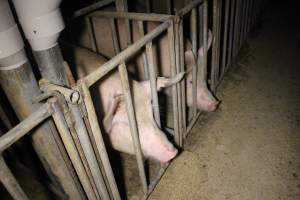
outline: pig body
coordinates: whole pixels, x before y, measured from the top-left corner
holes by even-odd
[[[194,64],[198,67],[197,84],[197,108],[200,110],[209,112],[213,111],[217,108],[218,102],[211,92],[209,90],[207,86],[207,70],[205,66],[201,66],[197,59],[202,59],[204,51],[202,47],[198,51],[198,56],[194,55],[191,49],[191,42],[186,39],[185,46],[185,70],[188,72],[186,78],[186,102],[189,107],[193,105],[192,100],[192,75],[191,70]],[[157,66],[157,72],[162,76],[167,77],[171,77],[171,69],[169,45],[167,33],[163,33],[154,40],[153,45],[154,65]],[[115,55],[109,22],[106,18],[95,18],[94,24],[95,24],[94,28],[97,40],[97,45],[99,48],[99,53],[110,58]],[[132,65],[129,66],[129,72],[136,75],[140,81],[147,79],[147,70],[144,66],[142,55],[142,52],[138,56],[132,59]],[[117,23],[117,32],[121,49],[125,49],[128,45],[128,39],[126,33],[126,27],[124,21],[120,20]],[[137,22],[133,21],[131,25],[132,29],[132,38],[134,42],[143,37],[139,31]],[[147,33],[149,32],[157,27],[160,23],[152,22],[147,22],[145,28]],[[90,48],[89,41],[86,40],[87,38],[83,36],[83,40],[80,41],[81,45]],[[208,44],[210,45],[213,36],[209,33]]]
[[[120,78],[118,72],[114,71],[109,74],[99,81],[91,88],[94,99],[95,108],[97,112],[101,112],[102,116],[106,116],[103,119],[103,125],[108,135],[113,148],[122,152],[133,154],[135,153],[131,136],[129,121],[127,115],[126,107]],[[151,101],[150,85],[149,81],[139,82],[131,80],[130,85],[132,93],[139,135],[142,151],[144,156],[152,158],[161,162],[167,162],[176,156],[177,150],[168,140],[165,135],[157,126],[153,116]],[[68,54],[72,53],[73,62],[76,67],[77,78],[81,78],[91,73],[108,60],[88,50],[76,47],[67,47]],[[158,85],[163,86],[164,82],[159,82]]]

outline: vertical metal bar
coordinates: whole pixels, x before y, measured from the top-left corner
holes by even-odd
[[[172,86],[172,96],[173,104],[174,122],[174,131],[175,141],[178,146],[180,143],[180,135],[178,123],[178,115],[177,88],[177,84],[176,84]],[[171,66],[171,75],[174,76],[176,75],[176,66],[175,57],[174,34],[174,25],[173,21],[170,21],[171,24],[168,29],[168,37],[169,47]]]
[[[229,12],[230,0],[225,1],[225,15],[224,13],[225,17],[224,22],[223,43],[222,61],[222,65],[221,70],[222,68],[221,74],[221,78],[225,72],[226,66],[227,54],[228,54],[227,50],[228,48],[227,44],[228,38],[228,32],[229,32],[228,28]]]
[[[218,16],[217,20],[218,18],[217,33],[217,42],[218,40],[217,45],[218,45],[217,52],[217,68],[215,76],[216,83],[215,84],[215,91],[216,89],[216,88],[220,80],[219,81],[220,65],[220,56],[221,38],[220,40],[221,36],[222,20],[222,8],[223,0],[219,0],[218,10],[217,14],[218,12]]]
[[[128,12],[128,9],[127,0],[116,0],[115,3],[116,3],[116,7],[117,11],[122,12]],[[127,45],[128,47],[131,43],[132,45],[132,39],[131,35],[132,36],[131,32],[130,21],[129,19],[125,19],[126,34],[127,38]]]
[[[203,33],[202,34],[204,39],[203,42],[203,48],[204,50],[202,62],[203,68],[203,72],[204,80],[206,83],[207,85],[207,57],[208,53],[207,52],[208,46],[207,42],[208,36],[207,37],[208,29],[208,0],[205,0],[203,6],[203,30],[202,28]]]
[[[181,97],[182,101],[181,105],[182,113],[182,124],[183,130],[182,141],[183,143],[183,140],[186,136],[187,119],[186,114],[186,83],[187,82],[183,81],[180,83],[181,87]],[[184,57],[184,51],[183,26],[183,20],[180,20],[179,25],[179,40],[180,66],[180,71],[184,73],[185,69],[184,62],[185,64]]]
[[[0,180],[4,186],[13,198],[13,199],[18,200],[30,200],[22,189],[12,173],[6,164],[4,159],[2,155],[0,155]]]
[[[116,28],[116,25],[115,20],[116,19],[113,18],[109,19],[110,23],[110,26],[112,34],[113,45],[114,49],[115,55],[119,53],[120,51],[120,45],[118,39]]]
[[[181,20],[179,17],[175,19],[174,29],[175,37],[175,44],[174,42],[175,47],[176,65],[176,73],[177,73],[181,72],[182,68],[180,60],[181,59],[180,52],[180,33],[179,24]],[[177,84],[178,106],[178,112],[179,130],[179,146],[182,147],[184,131],[183,126],[184,128],[183,121],[183,117],[182,92],[181,83],[179,84]]]
[[[99,126],[97,117],[93,104],[92,98],[89,90],[85,82],[81,81],[78,82],[79,86],[81,90],[85,104],[87,113],[93,136],[95,143],[97,147],[97,150],[99,153],[106,175],[114,199],[121,199],[120,196],[114,177],[106,149],[103,139],[101,131]]]
[[[228,56],[228,60],[226,64],[226,68],[227,67],[231,64],[232,58],[233,45],[234,29],[234,18],[235,4],[236,0],[231,0],[230,14],[230,18],[229,35],[229,39]]]
[[[94,200],[92,199],[97,199],[96,195],[93,190],[92,186],[90,182],[87,174],[78,152],[76,148],[76,146],[70,133],[66,122],[61,110],[58,105],[57,101],[52,101],[51,105],[53,110],[54,111],[52,116],[57,128],[62,140],[70,158],[82,185],[88,198],[89,199]],[[50,99],[53,100],[55,99]]]
[[[167,14],[171,15],[172,13],[172,4],[171,0],[166,0],[167,12]]]
[[[94,29],[93,18],[89,16],[88,16],[84,19],[86,20],[87,28],[88,33],[91,46],[91,50],[94,52],[98,52],[96,38],[93,31]]]
[[[197,12],[196,8],[193,8],[191,12],[190,18],[191,28],[190,34],[191,34],[192,47],[192,51],[197,58],[197,46],[198,48],[197,41],[198,43],[197,38],[198,34],[197,33]],[[192,68],[192,87],[193,103],[192,116],[195,117],[197,113],[197,77],[198,69],[197,65],[194,65]]]
[[[143,161],[143,157],[138,132],[136,119],[133,105],[131,92],[129,86],[129,81],[125,63],[121,63],[118,68],[120,76],[124,94],[126,102],[127,113],[130,124],[131,134],[135,151],[138,167],[141,182],[144,193],[146,193],[148,188],[147,183],[145,172],[144,164]]]
[[[153,109],[154,113],[154,117],[159,128],[161,128],[161,122],[160,118],[159,105],[157,89],[157,83],[156,78],[157,76],[154,65],[154,59],[153,55],[152,42],[150,42],[146,44],[146,51],[147,59],[149,64],[148,68],[150,81],[151,88],[152,104]]]
[[[237,49],[237,44],[238,32],[239,24],[238,26],[239,10],[239,4],[240,0],[236,0],[235,16],[234,27],[235,27],[234,30],[233,45],[233,50],[232,59],[234,59],[236,55]]]
[[[146,0],[146,12],[149,13],[151,12],[151,0]]]
[[[148,70],[149,66],[148,62],[147,57],[143,51],[142,55],[144,70],[143,68],[144,72],[144,80],[149,80],[149,74]],[[139,32],[142,38],[145,35],[144,30],[143,21],[138,21],[137,24],[138,22],[138,26]]]
[[[211,75],[211,90],[215,92],[217,81],[218,67],[219,69],[218,62],[219,41],[219,37],[218,33],[219,33],[218,29],[219,21],[219,0],[213,0],[213,34],[215,37],[213,41],[212,48],[212,56]]]

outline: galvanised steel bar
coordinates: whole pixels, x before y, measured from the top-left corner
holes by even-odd
[[[94,200],[99,199],[99,196],[95,194],[92,186],[90,182],[88,174],[86,173],[84,165],[78,152],[75,144],[72,137],[68,126],[59,104],[58,105],[57,99],[50,99],[49,101],[53,110],[53,114],[52,116],[59,133],[61,137],[65,147],[71,160],[77,174],[85,192],[88,198],[89,199]]]
[[[167,12],[167,14],[171,15],[172,13],[172,1],[170,0],[166,0]]]
[[[133,105],[131,92],[130,89],[128,76],[125,63],[121,63],[118,68],[121,80],[122,88],[123,86],[123,91],[125,98],[127,114],[130,123],[131,135],[135,152],[138,168],[140,179],[144,193],[146,193],[148,189],[145,171],[144,165],[143,156],[140,143],[137,125],[136,118]]]
[[[146,12],[149,13],[151,12],[151,0],[146,0]]]
[[[198,38],[197,29],[197,12],[196,8],[193,8],[191,12],[190,19],[190,28],[191,26],[190,36],[192,43],[192,51],[195,57],[196,59],[197,57],[197,49],[198,45],[197,36]],[[192,116],[195,117],[197,113],[197,79],[198,69],[197,65],[194,65],[192,68],[192,89],[193,99]]]
[[[0,152],[2,152],[22,137],[42,122],[52,114],[52,110],[51,110],[49,105],[47,104],[42,104],[37,110],[27,117],[20,123],[9,131],[0,137]]]
[[[233,47],[232,58],[234,59],[236,57],[237,49],[238,34],[239,24],[238,25],[239,19],[239,14],[240,0],[236,0],[235,13],[234,27],[233,42]]]
[[[29,199],[21,187],[16,179],[7,165],[2,155],[0,155],[0,181],[13,198],[13,199],[18,200],[29,200]]]
[[[128,11],[128,9],[127,0],[115,0],[116,4],[116,9],[118,13],[123,12],[127,13]],[[131,43],[132,45],[132,35],[131,31],[130,20],[127,18],[125,18],[125,24],[127,40],[127,45],[128,47]]]
[[[181,17],[187,14],[188,13],[194,8],[198,5],[204,2],[206,0],[194,0],[192,1],[179,11],[176,15],[180,17]]]
[[[0,119],[4,124],[7,129],[11,129],[13,126],[5,112],[2,107],[2,105],[0,105]]]
[[[101,0],[103,1],[99,1],[93,4],[83,8],[74,12],[72,16],[73,19],[87,14],[93,11],[110,4],[116,1],[114,0]]]
[[[126,49],[118,54],[100,67],[92,73],[82,79],[87,85],[89,87],[92,85],[102,77],[104,76],[113,69],[118,66],[118,64],[124,60],[125,60],[133,54],[139,51],[141,47],[142,47],[147,43],[159,35],[169,27],[171,22],[170,21],[166,21],[160,25],[152,31],[131,45]]]
[[[152,45],[152,42],[150,42],[146,44],[146,52],[148,63],[148,67],[151,90],[152,104],[152,105],[154,113],[154,117],[157,124],[159,128],[161,128],[161,124],[159,106],[158,96],[157,87],[157,75],[155,70],[154,61]]]
[[[98,119],[94,108],[92,99],[88,86],[84,81],[80,80],[78,82],[78,86],[81,91],[83,100],[85,104],[87,115],[92,133],[97,149],[96,149],[100,155],[103,166],[104,169],[107,176],[106,177],[108,182],[114,199],[118,200],[121,199],[116,183],[114,177],[106,149],[102,135],[98,122]]]
[[[221,73],[221,77],[222,77],[226,70],[226,64],[228,52],[228,36],[229,28],[228,30],[229,18],[229,14],[230,0],[225,1],[225,11],[224,16],[225,14],[224,23],[223,41],[222,58]]]
[[[181,134],[179,129],[178,112],[178,100],[177,87],[178,83],[172,86],[172,94],[174,119],[174,138],[177,145],[180,145],[180,134]],[[173,21],[169,22],[171,23],[169,27],[168,28],[168,40],[170,56],[171,66],[171,75],[174,76],[176,75],[176,66],[175,44],[174,29],[174,25]]]

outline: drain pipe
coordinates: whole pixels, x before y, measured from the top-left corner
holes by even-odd
[[[40,94],[39,89],[30,64],[25,53],[23,41],[15,22],[7,0],[0,0],[0,83],[19,119],[21,120],[25,118],[41,106],[38,104],[32,104],[31,98]],[[35,149],[54,186],[63,192],[65,197],[71,199],[83,199],[81,197],[83,193],[78,181],[72,173],[67,155],[62,149],[55,139],[58,134],[52,121],[48,120],[32,132],[32,142]]]
[[[34,56],[40,70],[42,77],[57,85],[70,87],[64,68],[62,55],[57,40],[61,31],[64,29],[64,22],[59,7],[61,0],[13,0],[14,5],[20,22],[24,31],[24,33],[32,48]],[[89,137],[89,135],[85,126],[83,117],[77,104],[68,104],[75,121],[74,125],[89,167],[98,193],[101,199],[110,199],[109,188],[106,187],[106,181],[102,174],[98,161],[93,148],[92,142]],[[116,187],[114,180],[108,184]],[[109,179],[112,180],[113,176]]]

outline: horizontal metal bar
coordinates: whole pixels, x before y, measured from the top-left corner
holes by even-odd
[[[16,126],[2,136],[0,138],[0,152],[4,151],[6,149],[18,140],[25,135],[31,130],[38,125],[44,120],[50,116],[52,115],[52,111],[50,108],[49,104],[44,104],[38,109],[24,120],[21,122]]]
[[[151,14],[140,13],[130,12],[116,12],[102,11],[98,11],[90,14],[89,16],[95,17],[95,18],[99,17],[116,18],[120,18],[133,20],[152,21],[163,22],[173,17],[172,15],[160,14],[151,13]]]
[[[93,4],[78,10],[74,12],[71,18],[74,19],[89,13],[93,11],[109,4],[115,2],[115,0],[104,0],[97,2]]]
[[[147,43],[152,40],[164,31],[170,26],[171,22],[168,20],[160,25],[152,31],[139,40],[128,47],[128,48],[121,52],[117,55],[104,64],[92,73],[82,79],[87,85],[89,87],[92,85],[102,77],[105,75],[120,64],[121,62],[125,60],[132,55],[139,51],[141,47],[142,47]]]

